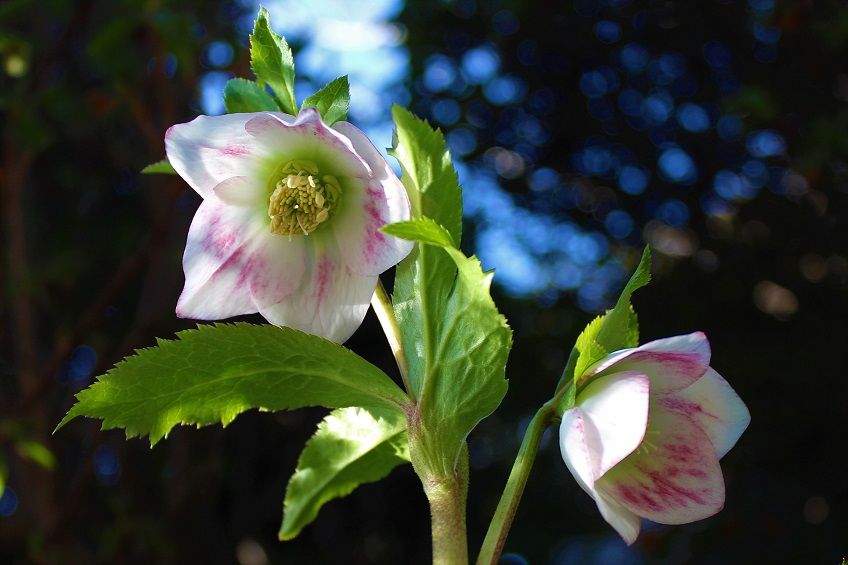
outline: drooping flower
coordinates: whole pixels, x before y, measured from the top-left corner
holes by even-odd
[[[273,112],[204,116],[169,128],[165,140],[168,159],[176,171],[203,199],[190,227],[183,259],[186,284],[175,308],[179,317],[211,320],[258,312],[273,324],[291,327],[343,343],[362,322],[377,282],[378,275],[408,255],[412,244],[380,232],[381,226],[410,218],[410,205],[404,188],[383,157],[360,130],[345,121],[327,127],[315,109],[304,109],[297,117]]]
[[[704,519],[720,511],[724,505],[725,487],[719,460],[736,442],[750,422],[750,415],[745,405],[725,380],[709,366],[710,346],[703,332],[652,341],[637,348],[615,352],[589,368],[581,380],[587,384],[578,392],[575,406],[563,414],[560,430],[560,447],[565,463],[582,488],[594,499],[604,519],[631,545],[640,531],[640,517],[664,524],[682,524]]]

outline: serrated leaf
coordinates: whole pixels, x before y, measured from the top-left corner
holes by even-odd
[[[430,464],[448,465],[440,468],[441,472],[450,472],[466,437],[477,424],[496,409],[506,393],[507,383],[504,377],[506,361],[511,345],[512,334],[506,320],[498,311],[490,295],[492,272],[484,273],[477,257],[467,257],[453,246],[449,232],[428,218],[420,218],[390,225],[386,231],[397,236],[442,248],[456,265],[457,273],[442,312],[433,312],[431,331],[432,355],[425,357],[424,385],[419,400],[420,425],[428,431],[422,437],[431,458]]]
[[[148,165],[141,170],[141,174],[169,174],[176,175],[177,173],[173,167],[166,158]]]
[[[316,432],[306,445],[300,457],[295,473],[289,481],[285,497],[283,522],[278,535],[280,540],[288,540],[297,536],[303,528],[316,518],[322,506],[327,502],[347,495],[360,485],[382,479],[395,467],[409,461],[408,444],[405,417],[394,410],[366,409],[353,407],[335,410],[320,423]]]
[[[55,457],[46,446],[41,443],[34,440],[19,440],[15,442],[15,448],[19,455],[36,463],[47,470],[52,469],[55,465]]]
[[[310,406],[340,407],[359,406],[399,410],[408,399],[401,389],[382,371],[340,345],[290,328],[239,323],[233,324],[200,325],[198,329],[179,332],[176,340],[160,340],[156,347],[140,350],[120,363],[91,386],[77,394],[77,401],[56,429],[78,416],[103,419],[102,429],[124,428],[128,437],[150,435],[151,446],[167,435],[176,424],[205,425],[216,423],[228,424],[240,413],[252,408],[272,411]]]
[[[253,32],[250,36],[251,67],[261,85],[268,84],[275,93],[280,109],[289,114],[297,115],[297,105],[294,93],[294,81],[295,73],[292,53],[285,39],[271,29],[269,21],[270,17],[266,8],[261,7],[255,23]]]
[[[441,133],[399,106],[394,106],[392,112],[396,128],[394,148],[390,152],[400,163],[402,171],[401,179],[410,198],[413,218],[428,217],[446,229],[457,246],[461,240],[461,190]],[[393,304],[400,328],[409,368],[409,379],[413,396],[419,396],[423,383],[428,358],[433,359],[433,327],[436,317],[442,316],[456,275],[456,265],[445,253],[435,248],[419,244],[397,267],[393,293]]]
[[[224,89],[224,102],[227,113],[238,113],[243,112],[247,113],[267,111],[279,111],[279,108],[271,95],[261,86],[255,82],[240,78],[233,78],[228,81]]]
[[[571,374],[566,374],[560,382],[561,387],[572,377],[580,378],[592,365],[601,360],[614,351],[638,346],[639,337],[638,328],[638,319],[630,301],[633,292],[649,283],[651,278],[651,261],[650,248],[646,245],[639,264],[621,293],[614,307],[590,322],[577,338],[574,348],[578,357]]]
[[[430,218],[424,217],[387,225],[382,228],[383,232],[403,239],[421,242],[442,247],[455,247],[449,232]]]
[[[350,101],[350,91],[348,78],[346,75],[333,80],[314,94],[306,98],[301,105],[301,109],[311,107],[316,108],[322,117],[323,121],[329,125],[346,119]]]

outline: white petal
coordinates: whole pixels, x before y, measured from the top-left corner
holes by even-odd
[[[686,416],[665,410],[660,406],[651,405],[648,434],[639,449],[609,471],[595,483],[596,490],[613,499],[635,514],[662,524],[683,524],[706,518],[715,514],[723,508],[725,493],[723,477],[712,443],[699,426]]]
[[[560,444],[561,454],[567,467],[583,490],[595,499],[594,483],[598,467],[597,460],[596,447],[599,442],[598,434],[591,422],[580,407],[574,407],[564,412],[562,418],[560,426]]]
[[[261,314],[272,323],[292,327],[340,343],[345,342],[361,324],[369,306],[377,281],[377,276],[363,276],[353,273],[342,261],[337,247],[330,237],[323,240],[315,238],[311,245],[306,246],[306,272],[299,287],[285,301],[260,307]]]
[[[245,129],[253,139],[253,143],[263,148],[263,152],[279,156],[277,166],[283,161],[303,159],[315,162],[321,169],[321,174],[331,174],[338,177],[352,177],[368,180],[371,175],[371,170],[367,163],[357,155],[350,141],[345,137],[324,124],[316,110],[308,108],[298,114],[294,122],[287,114],[267,112],[255,114],[245,125]]]
[[[601,491],[598,491],[595,499],[598,508],[605,521],[612,526],[628,545],[632,545],[636,540],[640,531],[641,518],[613,499]]]
[[[685,414],[694,420],[709,436],[716,449],[718,458],[723,457],[735,444],[750,422],[750,413],[741,399],[726,381],[710,367],[701,378],[687,388],[673,394],[662,396],[657,399],[665,408]]]
[[[354,149],[368,164],[374,177],[368,183],[353,183],[343,196],[343,203],[338,217],[332,220],[338,243],[347,264],[356,272],[363,274],[377,275],[401,261],[412,249],[414,243],[381,233],[380,228],[387,224],[408,220],[411,213],[409,200],[405,189],[384,158],[360,130],[347,122],[340,122],[332,126],[349,139]]]
[[[233,176],[257,177],[265,155],[264,149],[256,144],[254,139],[245,129],[246,123],[256,115],[241,113],[216,116],[199,116],[190,122],[173,126],[166,132],[165,143],[168,160],[181,177],[205,199],[216,185]]]
[[[655,340],[633,349],[627,349],[616,352],[586,370],[588,375],[604,372],[636,371],[645,374],[650,378],[652,391],[660,394],[682,390],[700,378],[708,368],[711,354],[708,340],[702,332]]]
[[[635,450],[643,439],[648,422],[649,398],[649,378],[643,374],[632,372],[623,372],[602,376],[589,383],[577,398],[577,402],[592,423],[598,434],[600,441],[592,458],[596,463],[595,476],[596,480]]]
[[[177,305],[177,315],[182,317],[207,320],[224,318],[256,312],[250,293],[249,282],[251,274],[246,265],[255,248],[268,233],[261,220],[256,218],[254,211],[247,208],[230,206],[210,195],[198,208],[189,230],[183,261],[186,283]]]

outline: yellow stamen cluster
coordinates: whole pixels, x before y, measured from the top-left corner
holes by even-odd
[[[310,234],[333,215],[341,190],[338,180],[333,175],[320,175],[318,168],[312,161],[296,160],[285,164],[280,170],[282,177],[276,184],[269,200],[269,212],[271,231],[276,234],[289,236],[301,234],[306,235]]]

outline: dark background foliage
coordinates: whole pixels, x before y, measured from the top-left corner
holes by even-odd
[[[472,553],[481,541],[529,416],[548,397],[576,334],[619,290],[644,241],[655,246],[655,282],[635,296],[645,340],[701,329],[711,338],[714,366],[731,382],[752,410],[752,425],[723,463],[729,496],[722,514],[682,528],[646,524],[638,542],[629,549],[615,536],[561,463],[554,433],[544,444],[506,547],[508,563],[838,563],[848,551],[847,381],[848,257],[846,194],[848,167],[848,14],[842,2],[576,0],[562,3],[460,0],[440,2],[374,2],[388,55],[370,59],[356,44],[371,28],[322,29],[339,11],[370,11],[348,2],[268,2],[276,29],[292,39],[306,92],[338,73],[320,49],[322,30],[358,57],[338,62],[373,71],[360,76],[360,104],[351,117],[386,145],[390,102],[407,104],[445,130],[465,187],[466,247],[497,272],[496,299],[516,332],[509,368],[510,390],[502,407],[469,437],[472,460],[469,523]],[[180,259],[188,224],[200,199],[176,177],[139,177],[141,167],[162,157],[166,127],[219,108],[220,87],[229,75],[249,76],[245,38],[257,6],[251,2],[7,0],[0,5],[0,86],[3,273],[0,284],[0,442],[9,485],[0,502],[0,558],[3,562],[102,563],[426,562],[429,557],[429,526],[425,499],[409,466],[330,505],[296,541],[276,542],[285,484],[322,411],[243,415],[227,428],[179,429],[154,449],[87,420],[50,434],[80,388],[133,350],[194,324],[172,314],[182,283]],[[391,372],[391,357],[370,314],[348,346]],[[32,439],[47,446],[56,459],[49,471],[26,456]]]

